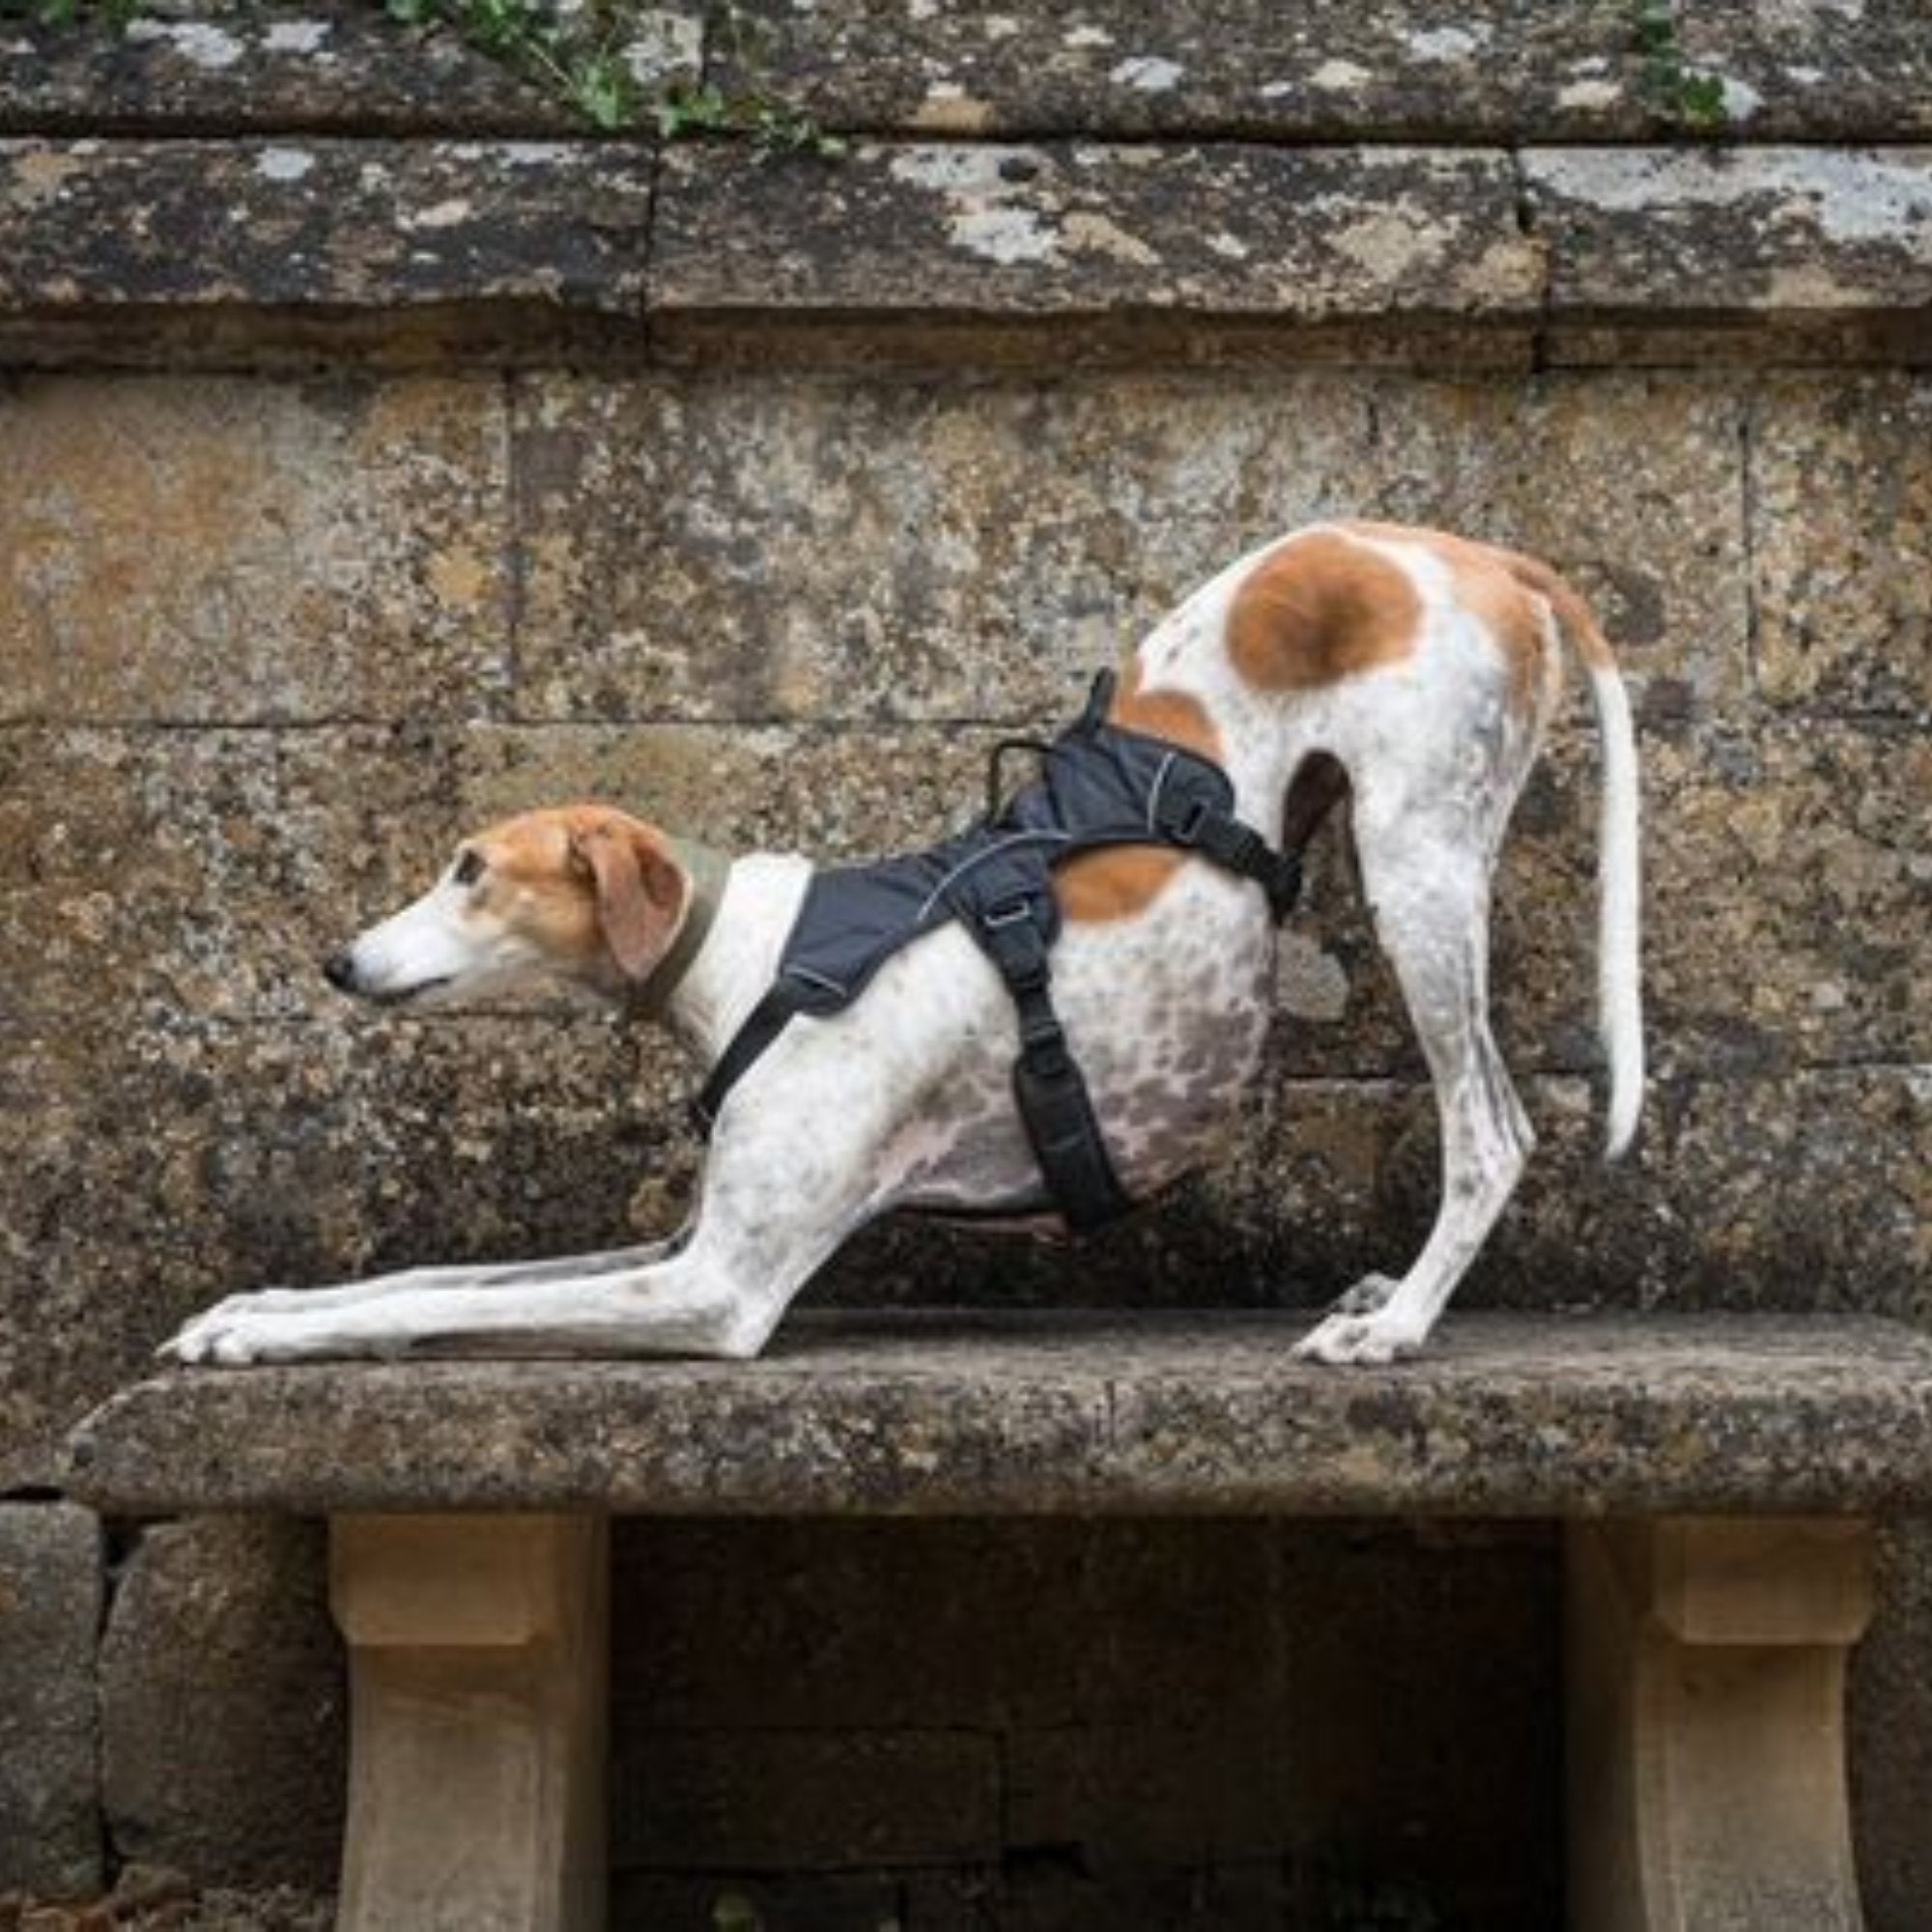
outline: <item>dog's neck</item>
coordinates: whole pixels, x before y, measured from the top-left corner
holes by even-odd
[[[696,841],[674,838],[670,849],[688,883],[687,904],[668,952],[626,1003],[631,1013],[664,1023],[708,1070],[770,984],[810,876],[810,863],[795,856],[756,853],[734,860]]]

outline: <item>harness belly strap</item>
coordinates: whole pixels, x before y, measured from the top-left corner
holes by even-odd
[[[1301,885],[1300,854],[1278,851],[1234,812],[1234,786],[1221,767],[1185,748],[1106,723],[1115,680],[1102,672],[1080,719],[1042,750],[1042,774],[974,826],[933,848],[863,867],[827,869],[813,874],[773,984],[725,1048],[694,1105],[697,1122],[708,1133],[732,1088],[795,1016],[835,1014],[855,1001],[891,955],[940,925],[958,920],[997,968],[1016,1008],[1020,1048],[1014,1070],[1015,1098],[1049,1193],[1071,1229],[1084,1232],[1116,1218],[1132,1205],[1115,1174],[1087,1087],[1051,1001],[1051,950],[1062,925],[1051,871],[1076,853],[1116,845],[1162,845],[1194,852],[1263,888],[1276,923],[1292,911]]]

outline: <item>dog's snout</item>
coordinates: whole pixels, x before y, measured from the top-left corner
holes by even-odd
[[[324,976],[331,986],[346,993],[354,990],[355,976],[355,963],[351,951],[345,948],[330,954],[324,962],[322,968]]]

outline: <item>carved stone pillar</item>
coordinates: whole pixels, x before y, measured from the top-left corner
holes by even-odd
[[[1846,1656],[1870,1617],[1873,1540],[1869,1523],[1854,1519],[1686,1519],[1569,1524],[1566,1579],[1570,1918],[1574,1932],[1760,1932],[1773,1928],[1847,1932],[1861,1924],[1850,1837],[1843,1717]]]
[[[351,1651],[352,1762],[338,1926],[347,1932],[589,1932],[603,1923],[605,1889],[605,1740],[608,1629],[608,1524],[590,1516],[343,1515],[332,1520],[331,1603]]]

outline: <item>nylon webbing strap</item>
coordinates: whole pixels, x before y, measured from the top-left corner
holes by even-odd
[[[1072,1231],[1084,1233],[1118,1218],[1133,1205],[1115,1173],[1086,1082],[1070,1051],[1051,997],[1048,942],[1037,908],[1023,897],[978,910],[965,923],[1002,976],[1014,1004],[1019,1025],[1020,1052],[1012,1073],[1015,1098],[1046,1188]]]
[[[794,985],[781,978],[768,990],[733,1037],[692,1104],[692,1113],[699,1131],[708,1137],[729,1092],[802,1009],[804,1001]]]
[[[1271,916],[1276,924],[1285,921],[1297,902],[1303,878],[1299,852],[1276,850],[1259,831],[1207,795],[1208,786],[1224,795],[1231,789],[1219,769],[1185,753],[1182,770],[1195,780],[1164,785],[1151,810],[1152,824],[1164,840],[1181,849],[1194,850],[1228,871],[1261,885],[1268,901]]]

